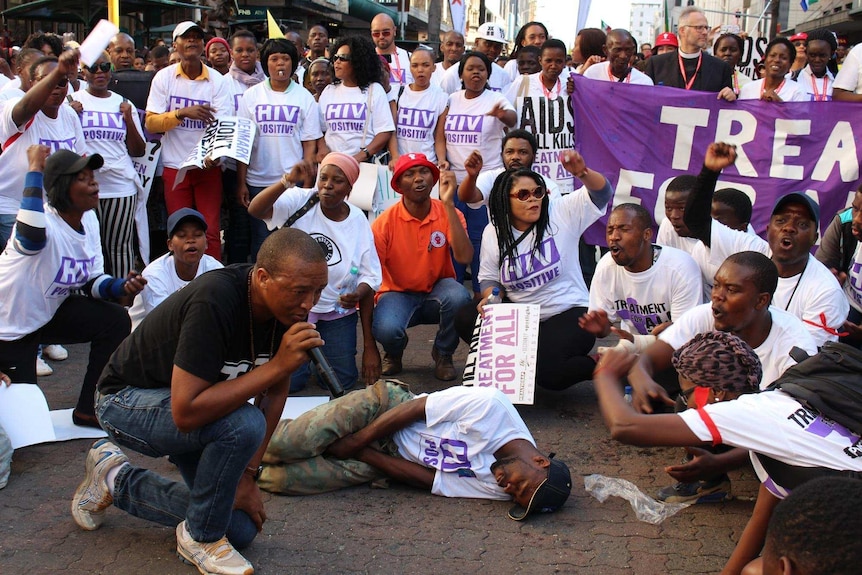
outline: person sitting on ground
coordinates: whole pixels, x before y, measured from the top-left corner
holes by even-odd
[[[309,350],[324,344],[317,331],[305,320],[327,283],[326,257],[316,241],[301,230],[283,229],[271,235],[263,244],[256,265],[239,264],[205,274],[160,304],[114,353],[100,378],[96,399],[99,422],[111,438],[97,441],[86,455],[85,477],[74,494],[71,509],[74,520],[83,530],[94,531],[104,523],[106,509],[113,504],[132,515],[176,529],[177,554],[203,573],[252,574],[253,567],[236,549],[249,545],[267,520],[262,498],[255,483],[265,448],[281,416],[288,393],[290,374],[307,360]],[[182,481],[171,480],[153,471],[132,465],[117,444],[155,458],[168,457],[178,468]]]
[[[595,342],[594,335],[578,327],[576,322],[584,315],[589,297],[579,263],[577,245],[583,231],[602,216],[614,191],[603,175],[587,168],[584,160],[577,151],[565,151],[560,159],[567,170],[579,177],[586,184],[577,191],[552,201],[548,196],[543,177],[527,168],[520,168],[499,174],[488,202],[492,221],[483,234],[479,280],[483,296],[478,305],[470,304],[458,312],[456,326],[461,338],[469,343],[477,316],[496,287],[500,297],[512,303],[541,304],[536,366],[536,385],[555,390],[565,389],[588,378],[595,363],[588,355]]]
[[[346,201],[360,174],[360,164],[351,156],[333,151],[325,157],[320,165],[315,185],[309,188],[293,187],[314,178],[314,167],[306,161],[299,161],[281,180],[260,192],[249,205],[249,215],[261,219],[271,231],[283,225],[302,230],[313,236],[325,251],[328,269],[328,283],[315,307],[309,312],[309,318],[326,343],[322,349],[344,389],[351,389],[361,378],[356,366],[357,340],[357,323],[361,323],[364,348],[362,359],[361,379],[371,385],[380,375],[380,356],[372,334],[374,296],[382,281],[382,271],[368,220],[361,210]],[[307,362],[292,375],[291,392],[301,391],[305,386],[311,374]]]
[[[858,533],[862,532],[862,483],[858,479],[843,477],[822,477],[807,482],[797,488],[776,506],[769,520],[762,556],[747,565],[743,571],[743,575],[815,575],[827,573],[831,575],[855,575],[862,563],[862,550],[858,542]]]
[[[513,499],[516,505],[508,512],[511,519],[522,520],[532,513],[555,511],[563,506],[571,491],[571,477],[568,467],[562,462],[537,450],[535,441],[515,408],[504,394],[493,388],[457,386],[437,392],[415,396],[401,383],[382,379],[373,386],[326,403],[297,418],[280,422],[266,452],[259,485],[266,491],[293,495],[321,493],[386,477],[444,496],[501,500]]]
[[[674,320],[701,303],[703,294],[700,271],[695,261],[686,252],[670,247],[663,247],[652,243],[652,217],[640,204],[626,203],[615,207],[609,217],[606,229],[606,238],[609,251],[598,263],[590,290],[589,310],[579,321],[580,327],[599,337],[608,337],[613,323],[620,322],[620,328],[614,332],[633,343],[637,349],[643,349]]]
[[[749,454],[761,484],[753,513],[722,573],[736,574],[759,553],[763,545],[767,522],[777,502],[799,483],[800,468],[805,477],[862,472],[862,458],[857,457],[853,446],[859,442],[859,436],[837,423],[828,420],[784,391],[777,389],[757,393],[762,371],[755,351],[740,338],[730,333],[713,331],[699,335],[676,351],[673,357],[674,366],[680,375],[681,398],[690,409],[674,414],[645,415],[636,413],[623,397],[621,380],[636,359],[625,351],[613,348],[601,358],[594,375],[594,383],[603,419],[613,438],[625,444],[644,446],[732,445]]]
[[[98,185],[93,174],[104,162],[100,155],[81,156],[68,150],[60,150],[51,155],[47,146],[32,145],[26,150],[29,163],[20,209],[11,239],[0,257],[0,363],[0,367],[17,383],[36,383],[36,351],[40,343],[91,343],[88,363],[81,390],[72,418],[76,425],[97,427],[93,398],[98,379],[111,354],[130,332],[129,318],[123,307],[107,300],[123,301],[140,293],[147,281],[133,269],[125,279],[105,275],[98,223],[94,210],[98,204]],[[47,206],[43,206],[43,183],[47,194]],[[81,290],[84,295],[72,294],[73,290]]]
[[[472,260],[473,247],[467,234],[464,216],[454,208],[456,182],[454,172],[442,172],[422,154],[408,153],[399,157],[391,181],[392,188],[403,196],[400,201],[383,212],[372,224],[375,243],[382,269],[383,281],[378,292],[372,331],[374,339],[382,345],[384,352],[381,374],[389,376],[402,372],[402,354],[408,343],[406,328],[423,323],[433,323],[439,325],[432,350],[432,357],[435,362],[435,377],[442,381],[453,381],[456,376],[451,357],[459,344],[454,325],[454,313],[472,299],[465,287],[456,281],[452,260],[465,264]],[[439,179],[439,200],[431,199],[431,191]]]
[[[862,348],[862,251],[860,247],[862,239],[862,184],[855,191],[851,207],[844,210],[835,216],[824,234],[820,245],[815,255],[816,259],[827,266],[842,286],[850,304],[849,316],[840,329],[847,334],[841,337],[839,341]]]
[[[190,208],[182,208],[168,217],[168,252],[152,262],[143,270],[142,275],[147,281],[147,285],[136,297],[129,311],[133,331],[150,312],[172,294],[185,287],[192,280],[206,272],[224,267],[219,261],[206,253],[206,223],[202,214]]]
[[[710,303],[700,305],[677,319],[642,353],[638,362],[629,374],[630,381],[635,382],[633,404],[641,412],[653,412],[651,401],[672,405],[669,392],[655,381],[660,381],[673,391],[677,386],[668,384],[674,351],[699,334],[715,330],[726,331],[738,336],[756,351],[762,366],[761,388],[766,388],[796,362],[789,354],[794,346],[812,355],[817,351],[814,340],[797,317],[770,304],[779,281],[775,264],[764,255],[756,252],[739,252],[727,258],[715,274]],[[682,502],[721,501],[729,496],[731,485],[726,472],[745,464],[746,456],[745,450],[732,450],[714,454],[704,450],[690,449],[695,458],[683,464],[664,469],[677,483],[660,490],[657,499],[671,503]]]
[[[758,251],[770,257],[777,267],[779,275],[778,287],[775,293],[774,304],[802,319],[818,346],[822,346],[826,341],[838,341],[840,327],[848,317],[849,303],[836,279],[831,272],[811,255],[811,248],[815,245],[819,230],[820,212],[818,204],[805,193],[790,193],[777,200],[766,229],[767,239],[734,230],[712,220],[709,216],[715,184],[722,170],[736,161],[736,147],[722,143],[713,143],[708,147],[698,182],[697,190],[691,194],[685,207],[684,222],[692,234],[710,248],[711,261],[718,263],[733,253],[747,250]]]

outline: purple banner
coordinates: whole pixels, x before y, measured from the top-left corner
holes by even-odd
[[[614,205],[629,202],[639,203],[653,213],[657,223],[663,219],[664,192],[670,180],[679,175],[700,173],[706,146],[715,141],[737,144],[737,162],[722,173],[717,188],[734,187],[748,194],[754,205],[752,225],[762,237],[773,206],[778,197],[791,192],[803,192],[817,200],[821,207],[821,232],[827,227],[833,215],[851,203],[853,193],[859,184],[860,153],[862,149],[862,108],[859,104],[839,102],[772,103],[750,100],[731,103],[717,99],[715,94],[592,80],[575,75],[575,91],[572,95],[575,122],[576,148],[584,157],[589,168],[603,173],[615,188]],[[605,245],[605,217],[587,230],[584,237],[590,244]]]

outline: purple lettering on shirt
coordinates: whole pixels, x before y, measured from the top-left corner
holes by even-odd
[[[462,132],[481,133],[483,124],[484,116],[478,115],[451,114],[447,116],[445,126],[447,132]]]
[[[537,251],[521,254],[513,258],[509,257],[505,258],[501,270],[501,279],[508,291],[512,289],[518,291],[537,287],[559,277],[561,257],[553,237],[543,240]]]
[[[266,122],[280,122],[296,124],[299,116],[299,107],[288,105],[278,105],[260,104],[255,107],[255,119],[257,123]]]
[[[433,111],[408,108],[398,108],[398,125],[406,127],[431,128],[434,124],[435,115]]]
[[[80,285],[85,283],[89,278],[90,269],[95,265],[95,257],[87,259],[77,259],[64,256],[61,260],[59,268],[55,277],[52,283],[67,286]]]
[[[125,122],[122,114],[118,112],[108,112],[88,111],[84,110],[80,116],[81,122],[83,128],[109,128],[125,130]]]
[[[359,104],[353,103],[342,104],[332,103],[327,105],[325,117],[327,121],[330,120],[366,120],[366,106],[363,102]]]
[[[61,140],[39,138],[39,145],[41,145],[49,147],[52,153],[62,149],[73,151],[76,151],[76,138],[72,138]]]

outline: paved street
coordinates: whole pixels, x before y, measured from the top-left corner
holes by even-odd
[[[731,474],[736,499],[727,503],[691,507],[655,526],[637,520],[627,501],[614,497],[602,504],[584,491],[583,476],[596,473],[631,480],[649,495],[670,482],[661,468],[680,459],[681,449],[625,447],[611,440],[600,419],[591,383],[586,382],[560,394],[538,391],[536,405],[518,408],[542,451],[553,451],[571,467],[574,483],[573,494],[563,511],[519,523],[506,518],[507,502],[446,499],[400,485],[381,490],[363,486],[324,495],[304,497],[266,496],[268,520],[261,535],[245,553],[260,574],[435,574],[489,572],[493,573],[678,574],[717,573],[724,564],[751,511],[758,482],[751,470]],[[102,529],[85,533],[74,524],[69,511],[71,497],[84,471],[84,456],[92,440],[78,440],[26,448],[16,451],[9,485],[0,492],[0,573],[6,575],[51,573],[69,575],[97,573],[126,574],[192,574],[196,571],[176,558],[174,532],[109,509]],[[56,374],[40,381],[52,409],[72,407],[78,393],[87,351],[84,346],[72,346],[70,360],[52,363]],[[445,387],[433,378],[430,351],[433,329],[426,326],[413,328],[401,378],[419,393]],[[171,465],[128,452],[133,461],[172,474]],[[456,355],[456,366],[462,367],[466,353],[463,344]]]

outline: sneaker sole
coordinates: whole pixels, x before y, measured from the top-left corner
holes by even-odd
[[[80,509],[80,501],[84,498],[93,473],[98,462],[96,455],[99,453],[98,448],[108,442],[108,439],[103,439],[96,442],[89,451],[85,463],[85,478],[79,485],[73,497],[71,508],[73,518],[78,526],[87,531],[93,531],[99,529],[103,521],[105,510],[98,512],[90,512]]]
[[[192,559],[186,556],[178,543],[176,550],[176,554],[179,559],[185,564],[189,565],[197,569],[201,575],[220,575],[220,574],[213,572],[208,571],[198,564]],[[244,575],[253,575],[255,569],[252,568],[245,570]]]

